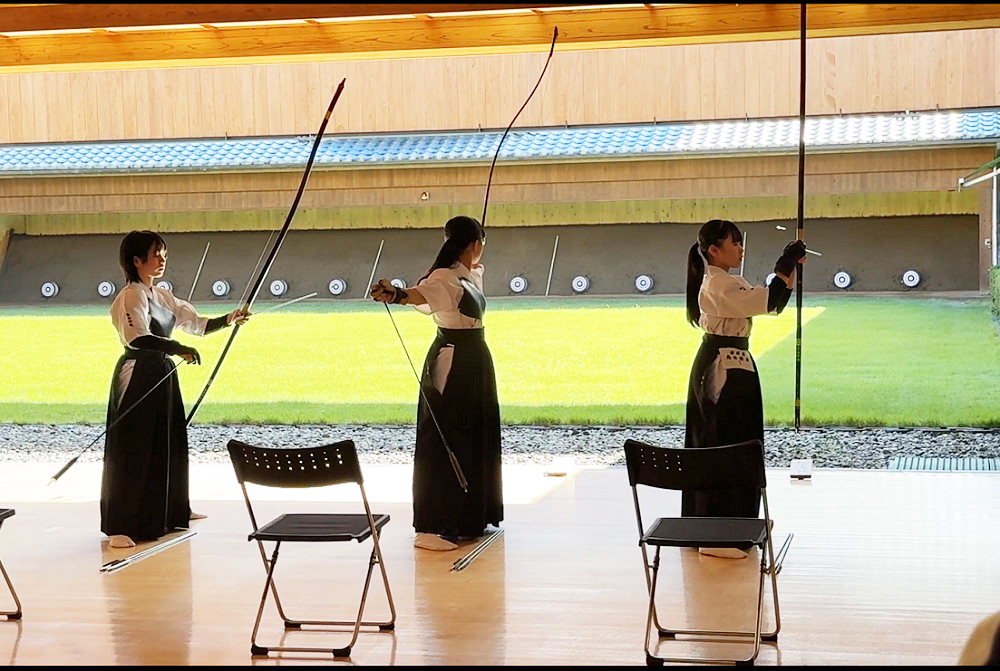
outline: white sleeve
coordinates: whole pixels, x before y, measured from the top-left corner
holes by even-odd
[[[456,309],[463,290],[454,273],[449,269],[440,268],[435,270],[426,278],[417,283],[416,287],[427,301],[426,305],[413,306],[425,314],[432,314]]]
[[[742,283],[734,278],[726,277],[712,282],[711,286],[701,296],[701,308],[703,313],[724,318],[745,318],[768,313],[768,304],[769,288],[762,286],[754,286],[747,283]]]
[[[127,345],[137,338],[143,336],[152,335],[150,328],[150,316],[147,295],[141,291],[124,290],[111,307],[112,320],[118,332],[123,343]]]
[[[204,336],[208,318],[200,316],[194,306],[188,301],[178,298],[169,291],[161,290],[160,296],[164,302],[171,310],[175,317],[175,327],[193,335]]]

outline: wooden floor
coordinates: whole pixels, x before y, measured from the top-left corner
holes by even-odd
[[[624,468],[572,470],[566,477],[546,477],[538,469],[505,467],[506,517],[503,536],[462,572],[449,570],[474,544],[444,554],[413,549],[407,466],[364,467],[374,510],[392,515],[381,539],[398,619],[394,633],[362,633],[349,660],[299,653],[267,658],[251,658],[249,639],[265,575],[255,544],[247,542],[249,519],[229,466],[192,464],[192,499],[208,519],[193,523],[194,537],[115,572],[100,572],[102,565],[135,551],[108,550],[98,529],[99,465],[80,463],[54,486],[44,484],[59,466],[5,463],[0,485],[11,497],[0,503],[17,511],[0,529],[0,554],[23,604],[23,620],[0,622],[0,660],[19,665],[300,665],[642,665],[646,591],[630,490]],[[974,624],[1000,606],[1000,475],[985,473],[929,473],[816,469],[810,481],[791,481],[787,470],[771,469],[769,493],[777,540],[795,532],[779,581],[782,630],[777,644],[763,645],[758,665],[954,665]],[[699,627],[751,621],[754,562],[706,558],[689,551],[667,551],[661,577],[661,620],[668,625],[682,620]],[[292,617],[350,619],[356,612],[369,546],[343,543],[284,548],[277,576],[283,600]],[[353,510],[347,490],[324,501],[306,492],[263,499],[257,514],[266,519],[282,511]],[[347,635],[325,632],[284,632],[272,607],[267,608],[260,644],[343,646]],[[677,495],[652,491],[648,516],[673,515],[680,505]],[[374,584],[366,616],[387,614],[380,582]],[[673,651],[713,652],[666,641]]]

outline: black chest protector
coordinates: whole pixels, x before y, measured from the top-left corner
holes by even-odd
[[[468,280],[463,278],[458,278],[464,290],[464,292],[458,304],[458,309],[460,313],[468,317],[481,321],[486,307],[486,300],[484,295],[473,283]]]
[[[150,314],[150,322],[149,326],[151,334],[161,337],[170,339],[176,321],[176,317],[170,310],[163,306],[152,298],[149,298],[148,303]]]

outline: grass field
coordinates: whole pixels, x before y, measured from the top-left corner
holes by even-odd
[[[806,298],[803,314],[801,401],[803,425],[922,426],[1000,426],[1000,340],[990,319],[988,298],[964,300],[838,295]],[[503,421],[510,424],[682,424],[689,368],[701,335],[685,323],[681,297],[594,298],[572,297],[547,299],[513,298],[492,300],[484,323],[496,366]],[[417,384],[384,306],[364,301],[305,301],[268,314],[258,314],[240,331],[193,423],[374,424],[413,423]],[[104,306],[36,309],[0,307],[0,423],[96,423],[104,419],[111,372],[121,349]],[[751,347],[761,372],[767,424],[788,426],[794,419],[796,326],[794,300],[781,316],[755,318]],[[181,367],[182,392],[189,408],[201,391],[231,331],[200,339],[177,331],[174,337],[201,350],[203,365]],[[418,371],[433,334],[432,320],[409,308],[393,307],[393,316]],[[217,303],[198,306],[211,317],[236,305]],[[259,300],[254,309],[261,313],[269,304]]]

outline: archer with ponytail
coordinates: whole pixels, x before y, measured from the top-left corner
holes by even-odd
[[[749,351],[749,340],[753,316],[781,313],[790,298],[796,265],[804,260],[806,246],[801,240],[788,243],[774,266],[775,277],[768,286],[753,286],[741,276],[729,274],[731,269],[740,267],[743,256],[743,234],[732,221],[714,219],[701,226],[697,242],[689,249],[686,293],[687,319],[691,325],[705,332],[691,369],[686,410],[685,448],[715,447],[764,438],[762,394],[756,365]],[[759,488],[748,488],[737,493],[706,491],[684,491],[682,495],[682,516],[758,518],[761,494]],[[748,552],[740,548],[701,548],[701,554],[730,558],[745,558]]]
[[[399,289],[383,278],[370,287],[370,296],[381,303],[412,305],[419,311],[432,317],[438,329],[426,356],[420,382],[413,476],[413,519],[416,548],[445,551],[455,549],[459,538],[477,538],[485,535],[488,525],[498,526],[503,517],[501,470],[501,433],[495,374],[492,358],[484,337],[483,318],[486,302],[483,292],[483,266],[480,262],[486,239],[484,226],[474,218],[456,215],[445,224],[445,240],[428,272],[412,287]],[[442,434],[457,458],[469,484],[467,493],[457,484]]]

